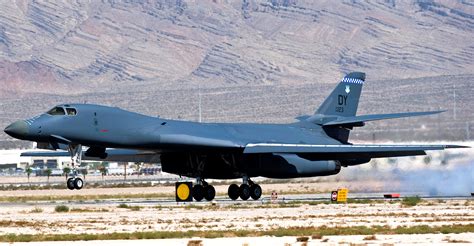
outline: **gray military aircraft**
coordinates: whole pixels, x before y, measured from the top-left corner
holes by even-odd
[[[72,159],[73,168],[83,159],[119,161],[160,161],[164,172],[196,178],[196,183],[191,190],[195,200],[213,200],[215,196],[215,188],[204,179],[229,179],[242,178],[242,185],[233,184],[228,187],[228,196],[232,199],[259,199],[262,193],[261,187],[252,181],[251,177],[289,178],[321,176],[338,174],[343,167],[367,163],[373,158],[424,155],[426,150],[438,150],[461,147],[452,145],[354,145],[349,142],[349,133],[355,127],[362,127],[368,121],[435,114],[442,111],[383,114],[356,116],[359,99],[366,74],[359,72],[352,72],[343,78],[334,90],[313,115],[298,117],[296,122],[290,124],[206,123],[179,121],[147,116],[113,107],[85,104],[66,104],[56,106],[47,112],[29,119],[17,121],[5,128],[5,132],[15,138],[38,142],[38,148],[57,150],[66,148]],[[68,189],[81,189],[84,185],[83,179],[76,172],[67,182]],[[88,147],[83,154],[83,145]]]

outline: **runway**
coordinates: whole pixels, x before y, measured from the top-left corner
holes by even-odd
[[[116,207],[122,204],[130,206],[149,207],[172,207],[176,208],[190,206],[198,206],[205,207],[211,205],[225,207],[234,205],[257,206],[269,204],[290,204],[294,203],[305,204],[331,203],[331,192],[323,193],[292,194],[284,193],[278,193],[276,199],[272,199],[271,195],[265,194],[258,200],[254,200],[250,199],[245,201],[240,199],[232,200],[221,192],[213,201],[207,201],[177,202],[174,196],[170,191],[175,187],[167,187],[168,191],[164,194],[158,193],[159,197],[149,197],[149,193],[143,193],[143,197],[139,197],[141,193],[132,193],[133,197],[129,197],[127,193],[123,194],[124,198],[100,198],[100,194],[96,199],[94,195],[84,195],[83,199],[80,192],[72,192],[61,190],[50,190],[51,197],[46,200],[36,200],[35,196],[29,196],[25,198],[19,195],[15,201],[8,201],[0,202],[0,206],[4,207],[19,208],[24,208],[26,209],[38,206],[52,208],[60,204],[77,207],[81,207],[86,206],[91,207],[95,206],[102,207]],[[400,192],[400,198],[385,198],[384,194],[391,194],[396,192],[349,192],[348,197],[349,203],[370,203],[399,202],[408,197],[418,197],[425,201],[474,201],[474,197],[470,193],[466,195],[431,195],[427,193],[419,192]],[[68,194],[70,195],[62,195],[55,198],[54,193]],[[115,188],[110,191],[113,192],[121,188]],[[145,189],[150,189],[150,187],[146,187]]]
[[[78,200],[65,199],[65,200],[44,201],[8,202],[0,203],[4,206],[33,206],[38,205],[51,206],[55,206],[59,204],[76,205],[98,205],[117,206],[121,204],[126,204],[132,206],[142,206],[146,207],[159,206],[171,206],[176,207],[190,205],[201,206],[205,206],[210,204],[228,206],[226,205],[240,204],[255,205],[273,203],[273,204],[286,203],[319,203],[330,202],[330,193],[327,194],[320,193],[316,194],[290,194],[278,195],[277,199],[272,200],[271,196],[267,195],[262,196],[259,200],[253,200],[251,199],[244,201],[240,199],[234,201],[226,196],[217,196],[213,201],[208,201],[176,202],[175,198],[134,198],[112,199]],[[415,192],[409,193],[400,193],[400,198],[384,198],[384,195],[391,192],[379,193],[375,193],[351,193],[347,196],[351,203],[356,203],[362,201],[366,202],[371,200],[380,202],[383,201],[399,201],[406,197],[413,197],[417,196],[422,199],[427,201],[438,200],[474,200],[474,196],[434,196]]]

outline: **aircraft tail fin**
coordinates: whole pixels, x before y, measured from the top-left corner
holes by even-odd
[[[351,72],[344,77],[328,97],[324,101],[316,111],[314,115],[306,120],[308,120],[317,124],[321,124],[332,118],[336,119],[340,117],[353,117],[356,115],[363,84],[365,81],[366,75],[362,72]],[[350,131],[353,127],[327,126],[322,126],[327,135],[343,143],[348,143]]]
[[[325,100],[317,110],[315,113],[316,115],[335,116],[355,116],[357,111],[359,100],[361,93],[363,84],[365,80],[365,73],[359,72],[352,72],[345,76],[332,92]]]
[[[350,131],[355,127],[360,127],[365,125],[365,122],[370,121],[408,117],[429,115],[444,112],[444,111],[411,112],[399,113],[366,115],[356,116],[358,106],[363,84],[365,81],[365,73],[359,72],[352,72],[345,76],[332,92],[325,100],[317,110],[313,116],[301,116],[296,119],[303,121],[308,121],[321,126],[327,135],[343,143],[348,143]]]

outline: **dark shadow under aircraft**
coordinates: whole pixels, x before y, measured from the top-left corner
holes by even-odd
[[[86,104],[66,104],[57,106],[46,113],[27,120],[22,120],[12,123],[4,131],[11,136],[20,139],[38,142],[38,148],[57,150],[66,149],[71,156],[73,168],[84,159],[94,160],[160,162],[164,172],[196,178],[196,183],[193,187],[192,194],[195,200],[212,200],[215,196],[215,188],[204,179],[227,179],[242,178],[242,183],[229,185],[228,196],[232,199],[259,199],[262,193],[261,187],[252,181],[251,177],[288,178],[322,176],[338,174],[343,167],[367,163],[373,158],[425,155],[425,151],[461,147],[452,145],[354,145],[348,142],[350,131],[355,127],[361,127],[368,121],[434,114],[442,111],[367,115],[356,116],[359,99],[366,74],[359,72],[354,72],[345,76],[330,95],[317,110],[314,115],[297,117],[297,122],[289,124],[213,123],[204,123],[179,121],[147,116],[112,107]],[[73,176],[67,182],[68,189],[81,189],[85,183],[75,171]],[[89,147],[83,153],[83,146]],[[58,155],[66,153],[62,151]]]

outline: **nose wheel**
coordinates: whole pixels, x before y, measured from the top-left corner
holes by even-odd
[[[75,189],[79,190],[83,188],[84,184],[84,183],[83,179],[79,177],[74,178],[70,177],[72,178],[68,178],[67,183],[67,187],[69,190],[73,190]]]
[[[70,190],[75,190],[73,189],[79,190],[83,188],[85,184],[84,180],[80,177],[76,168],[76,164],[80,165],[82,158],[82,145],[79,144],[75,145],[71,144],[68,146],[68,150],[71,156],[72,173],[71,177],[67,179],[66,184],[67,188]]]
[[[252,200],[257,200],[261,197],[262,193],[262,190],[260,186],[249,179],[248,180],[248,176],[243,178],[243,182],[244,183],[239,186],[236,184],[231,184],[228,189],[228,194],[229,198],[233,200],[237,200],[239,197],[243,200],[247,200],[250,198],[254,199]]]

